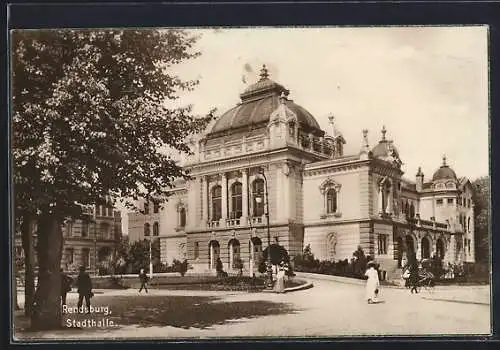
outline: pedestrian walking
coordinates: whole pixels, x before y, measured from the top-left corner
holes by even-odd
[[[71,286],[73,282],[73,279],[65,273],[63,269],[61,267],[60,271],[61,279],[61,304],[62,306],[66,305],[66,303],[67,293],[72,290]]]
[[[86,305],[86,309],[87,313],[90,313],[90,300],[93,295],[92,288],[92,284],[91,279],[89,275],[86,271],[85,266],[81,266],[79,269],[79,274],[76,281],[77,287],[77,291],[79,295],[78,304],[77,304],[79,312],[80,312],[83,303],[83,299],[85,299]]]
[[[145,270],[143,269],[141,269],[139,275],[139,279],[141,283],[140,290],[139,288],[139,293],[141,292],[144,287],[145,292],[148,293],[147,284],[149,278],[145,272]]]
[[[369,261],[367,264],[367,269],[364,275],[367,277],[366,290],[366,299],[369,304],[376,303],[378,295],[380,286],[378,273],[375,268],[376,264],[374,261]]]
[[[413,294],[413,292],[418,293],[418,289],[417,289],[419,281],[419,271],[418,262],[416,258],[416,255],[414,254],[409,262],[409,268],[408,266],[409,272],[409,276],[408,281],[410,288],[411,293]]]

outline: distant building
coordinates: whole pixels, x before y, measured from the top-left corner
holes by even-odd
[[[73,220],[67,219],[62,229],[64,242],[62,254],[61,267],[68,271],[77,271],[79,266],[85,266],[92,271],[96,271],[96,261],[98,266],[108,267],[116,248],[122,237],[121,220],[121,212],[115,210],[111,207],[99,206],[95,205],[92,209],[86,211],[86,218]],[[16,257],[22,257],[24,254],[21,243],[21,235],[17,231],[15,242]],[[37,228],[34,224],[32,228],[34,239],[34,243],[36,246],[36,232]],[[36,252],[35,255],[35,264],[37,264],[36,259]]]
[[[420,168],[413,181],[403,178],[402,161],[393,140],[387,140],[385,127],[375,146],[370,148],[367,129],[360,136],[360,151],[350,155],[344,154],[345,140],[334,124],[334,117],[330,118],[331,132],[322,131],[314,116],[288,98],[289,90],[270,79],[264,66],[259,81],[246,89],[241,95],[241,102],[221,116],[194,147],[196,153],[184,164],[195,180],[178,182],[165,208],[146,215],[129,214],[129,235],[132,240],[142,239],[146,234],[161,239],[161,258],[165,263],[185,255],[196,271],[213,273],[217,257],[223,261],[225,270],[232,271],[237,258],[242,258],[246,271],[256,270],[267,242],[265,199],[269,197],[269,210],[271,241],[284,246],[292,257],[300,253],[308,244],[319,260],[350,259],[359,245],[367,255],[374,257],[389,274],[397,272],[402,260],[414,252],[418,259],[437,257],[445,262],[475,262],[474,241],[474,207],[470,180],[456,175],[445,159],[431,177],[426,179]]]

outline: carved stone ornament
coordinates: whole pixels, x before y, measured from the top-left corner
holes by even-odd
[[[338,183],[331,178],[327,178],[319,187],[321,194],[325,194],[328,190],[332,188],[335,189],[336,192],[339,192],[341,188],[341,184]]]

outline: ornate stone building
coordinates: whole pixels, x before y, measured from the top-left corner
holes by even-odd
[[[77,271],[79,266],[85,266],[91,271],[95,271],[97,266],[105,267],[109,263],[122,236],[121,217],[121,213],[113,208],[104,206],[97,205],[92,208],[85,209],[85,214],[83,219],[66,220],[62,229],[63,235],[63,247],[61,263],[61,267],[68,271]],[[20,234],[17,230],[15,241],[15,252],[17,257],[22,257],[24,254],[22,247]],[[36,245],[36,223],[32,228],[34,239],[34,245]],[[34,256],[36,264],[36,253]]]
[[[386,271],[395,271],[408,252],[416,252],[418,258],[427,258],[435,255],[449,262],[474,261],[474,238],[472,188],[468,179],[458,178],[443,158],[443,163],[427,181],[420,169],[413,182],[403,178],[402,162],[394,142],[387,139],[385,127],[378,143],[373,148],[369,146],[367,130],[363,130],[358,154],[344,155],[345,140],[334,124],[334,118],[330,117],[331,132],[325,132],[309,112],[289,98],[289,90],[270,79],[264,66],[258,82],[250,86],[240,95],[241,102],[221,116],[194,145],[195,153],[184,165],[195,179],[186,183],[179,181],[165,209],[151,215],[129,214],[130,238],[141,239],[153,220],[158,224],[157,234],[161,241],[162,260],[166,262],[186,256],[195,271],[205,272],[214,271],[216,259],[220,257],[226,270],[231,270],[239,257],[247,270],[255,271],[263,249],[268,245],[265,211],[268,197],[271,243],[278,241],[293,256],[301,253],[305,245],[310,245],[315,256],[321,260],[336,260],[350,258],[359,244],[367,254],[375,257]]]

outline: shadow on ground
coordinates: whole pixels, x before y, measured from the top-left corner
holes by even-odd
[[[111,317],[118,325],[126,325],[133,324],[141,326],[172,326],[186,329],[191,327],[203,329],[214,325],[218,325],[244,318],[251,318],[269,315],[285,314],[295,312],[290,304],[265,301],[244,301],[226,302],[222,301],[214,302],[218,298],[195,296],[163,296],[133,297],[123,296],[106,299],[104,297],[99,300],[100,305],[108,305],[112,312]]]
[[[242,301],[226,302],[216,297],[192,296],[152,296],[140,295],[136,296],[100,296],[94,300],[94,307],[108,307],[110,314],[106,315],[101,312],[93,314],[63,314],[63,325],[67,324],[69,318],[70,324],[74,320],[80,323],[84,320],[101,320],[106,319],[113,322],[117,327],[129,325],[135,325],[140,327],[163,326],[169,326],[187,329],[192,328],[207,329],[214,325],[220,325],[246,318],[252,318],[270,315],[288,314],[300,311],[295,309],[290,304],[265,301]],[[24,317],[16,317],[16,329],[24,333],[26,337],[30,337],[26,327],[22,327]],[[95,328],[93,330],[111,331],[109,327]],[[66,328],[68,330],[80,331],[84,329]]]

